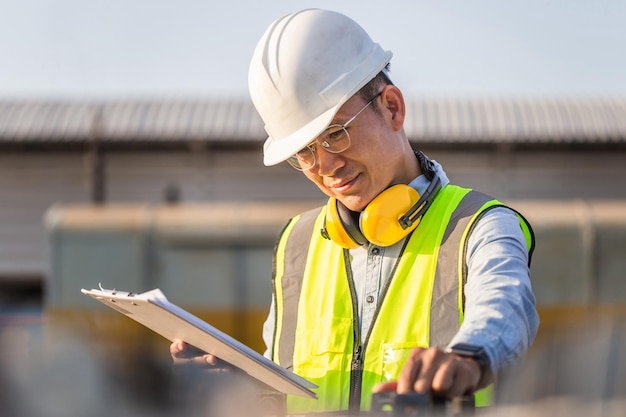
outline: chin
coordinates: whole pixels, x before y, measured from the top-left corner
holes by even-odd
[[[367,205],[367,203],[362,201],[361,199],[355,198],[346,198],[342,199],[337,199],[342,202],[342,204],[350,210],[352,211],[359,212],[363,210]]]

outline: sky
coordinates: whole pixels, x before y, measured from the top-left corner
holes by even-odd
[[[361,24],[378,43],[395,54],[391,62],[392,80],[407,93],[427,96],[516,95],[626,95],[626,0],[447,0],[334,0],[328,1],[276,0],[38,0],[0,0],[0,100],[20,98],[176,98],[247,97],[247,69],[254,47],[268,25],[275,19],[289,12],[310,7],[327,8],[345,13]]]

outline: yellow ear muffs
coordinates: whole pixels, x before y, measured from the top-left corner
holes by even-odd
[[[353,249],[370,242],[376,245],[385,247],[397,243],[415,229],[441,187],[441,182],[436,172],[429,186],[421,197],[415,189],[405,184],[397,184],[386,189],[374,198],[361,213],[351,211],[336,199],[330,198],[326,206],[325,233],[331,240],[346,249]]]
[[[389,246],[398,242],[416,228],[419,223],[419,218],[409,224],[402,222],[402,218],[417,204],[420,199],[419,193],[413,188],[404,184],[397,184],[383,191],[371,201],[361,214],[360,219],[360,228],[362,233],[368,241],[379,246]]]
[[[326,206],[325,231],[330,239],[342,247],[348,249],[353,249],[359,246],[367,243],[367,241],[359,229],[358,214],[352,212],[334,198],[330,198]]]

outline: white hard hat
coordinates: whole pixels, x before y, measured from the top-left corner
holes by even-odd
[[[269,136],[264,145],[264,165],[274,165],[286,160],[308,144],[329,125],[339,108],[388,65],[393,53],[384,50],[353,20],[339,13],[316,9],[307,9],[287,15],[273,22],[258,43],[251,61],[248,78],[250,96],[265,125],[265,130]]]

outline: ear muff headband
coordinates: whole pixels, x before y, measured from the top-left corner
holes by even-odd
[[[441,180],[435,171],[434,175],[429,186],[421,199],[408,210],[399,220],[399,221],[403,228],[410,228],[414,223],[418,223],[421,218],[430,206],[436,195],[441,188]]]

